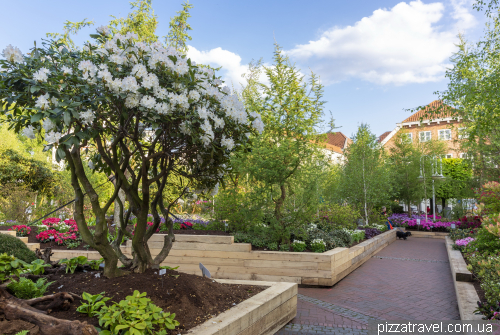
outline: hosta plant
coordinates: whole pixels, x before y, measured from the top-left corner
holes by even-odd
[[[82,292],[82,299],[84,300],[81,305],[76,309],[78,312],[87,314],[87,316],[91,317],[95,316],[102,307],[105,306],[106,301],[112,299],[108,297],[104,297],[105,292],[102,292],[99,294],[92,295],[86,292]]]
[[[136,272],[143,272],[148,268],[157,266],[166,258],[174,240],[172,221],[167,219],[168,230],[163,247],[156,257],[152,258],[147,242],[160,226],[162,217],[169,218],[169,212],[181,197],[189,193],[216,194],[228,166],[232,152],[248,144],[251,134],[263,131],[263,123],[258,112],[247,112],[243,104],[210,68],[198,66],[174,47],[167,47],[160,42],[148,43],[139,40],[135,33],[129,32],[125,35],[115,33],[108,27],[99,27],[97,33],[91,35],[93,42],[86,42],[83,48],[73,49],[58,41],[48,41],[36,46],[26,55],[10,44],[2,53],[5,59],[0,60],[0,99],[3,105],[0,111],[1,118],[18,133],[45,143],[45,150],[55,149],[55,160],[65,162],[71,176],[76,200],[74,218],[84,242],[99,252],[105,261],[104,274],[110,278],[124,273],[117,269],[118,260],[127,265],[133,265]],[[107,198],[101,200],[85,173],[84,165],[115,177],[115,192]],[[130,210],[126,211],[121,200],[118,204],[120,212],[116,237],[111,243],[107,238],[107,224],[105,215],[117,198],[120,189],[125,193]],[[124,255],[119,247],[131,214],[138,218],[132,241],[133,260]],[[82,192],[88,193],[95,221],[95,234],[91,234],[86,219]],[[147,213],[152,213],[154,220],[148,220]],[[147,221],[154,223],[148,228]]]
[[[69,273],[73,274],[78,266],[79,265],[85,265],[87,262],[87,257],[83,256],[80,256],[69,259],[61,259],[58,263],[66,265],[66,273],[71,272]]]
[[[36,260],[35,260],[29,264],[24,264],[25,269],[34,275],[41,275],[45,273],[45,268],[47,267],[51,267],[51,265],[50,264],[46,264],[42,259],[38,259]]]
[[[152,303],[150,299],[146,297],[146,293],[141,293],[135,289],[132,295],[123,300],[108,307],[104,305],[97,313],[99,320],[99,325],[105,329],[99,334],[104,335],[110,335],[127,334],[131,335],[154,334],[167,334],[165,329],[173,329],[180,324],[175,319],[175,313],[163,312],[163,310]],[[156,333],[155,329],[163,329]]]
[[[8,277],[13,276],[18,276],[22,271],[24,267],[24,262],[23,262],[15,257],[7,254],[8,253],[0,254],[0,282],[5,281]]]

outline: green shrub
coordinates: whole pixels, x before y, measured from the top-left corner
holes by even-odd
[[[34,275],[39,275],[44,274],[45,270],[45,267],[51,267],[51,265],[50,264],[46,264],[43,260],[39,259],[37,259],[29,264],[25,264],[24,266],[28,271]]]
[[[103,260],[105,259],[101,258],[97,260],[87,260],[85,264],[89,265],[92,270],[99,270],[100,264],[101,264],[105,261]]]
[[[467,237],[475,237],[477,233],[478,229],[451,229],[449,233],[449,236],[451,240],[455,241],[459,239],[463,239]]]
[[[13,256],[3,253],[4,254],[0,254],[0,282],[1,282],[5,281],[8,277],[13,275],[18,276],[19,276],[23,269],[23,262],[17,259]]]
[[[278,249],[278,244],[275,242],[271,242],[266,245],[269,250],[273,251],[277,251]]]
[[[311,250],[315,252],[321,253],[325,251],[326,245],[326,243],[321,239],[315,239],[311,241],[310,246]]]
[[[307,241],[310,246],[313,240],[320,239],[325,243],[326,250],[330,250],[339,247],[345,247],[350,244],[352,240],[350,235],[346,233],[342,234],[337,232],[337,230],[329,232],[324,231],[313,226],[313,227],[308,230],[308,237]],[[349,243],[345,244],[345,239],[348,239]],[[346,238],[345,234],[349,236]],[[344,238],[343,241],[340,237]]]
[[[66,266],[66,273],[70,272],[72,274],[74,273],[78,265],[83,265],[87,264],[87,257],[83,256],[79,256],[69,259],[62,259],[58,262],[61,264],[65,264]]]
[[[122,333],[131,335],[150,334],[165,335],[167,333],[165,329],[173,329],[180,324],[175,319],[175,313],[163,312],[163,310],[152,303],[150,299],[145,297],[147,293],[141,293],[135,290],[132,296],[128,296],[123,300],[118,303],[114,303],[110,306],[102,306],[100,310],[96,313],[99,318],[99,325],[107,330],[101,331],[100,335],[117,335]],[[154,332],[154,328],[162,330]]]
[[[0,253],[6,253],[15,257],[27,263],[30,263],[38,258],[33,251],[29,250],[25,243],[16,237],[5,234],[0,234]]]
[[[324,207],[320,212],[320,226],[325,230],[330,231],[335,229],[344,228],[352,229],[356,228],[357,224],[357,220],[361,217],[359,210],[349,205],[339,205],[334,203],[329,205],[328,207]]]
[[[77,312],[84,313],[91,317],[95,316],[102,307],[105,306],[106,301],[110,300],[110,298],[104,296],[105,291],[98,294],[92,295],[86,292],[82,292],[82,299],[87,302],[82,302],[82,304],[77,308]]]
[[[47,289],[53,282],[47,282],[47,278],[39,278],[36,283],[31,280],[24,277],[22,277],[17,281],[13,279],[11,281],[6,287],[18,298],[23,299],[30,299],[40,297],[44,295]]]
[[[306,243],[302,241],[299,240],[295,240],[292,244],[293,251],[296,252],[304,252],[302,251],[306,250]]]
[[[476,236],[474,236],[475,240],[469,243],[466,248],[467,251],[489,252],[498,252],[500,249],[500,240],[497,235],[495,235],[483,228],[480,228],[477,232]]]

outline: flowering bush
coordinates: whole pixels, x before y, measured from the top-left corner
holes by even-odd
[[[30,234],[31,232],[31,228],[25,225],[13,225],[11,229],[8,230],[12,230],[16,231],[16,235],[20,237],[26,236]]]
[[[292,244],[293,251],[296,252],[301,252],[305,250],[306,250],[306,243],[303,241],[298,240],[294,240]]]
[[[348,233],[351,236],[353,243],[357,243],[365,239],[365,231],[361,229],[352,230],[346,229],[343,230]]]
[[[186,221],[184,222],[180,225],[181,230],[182,229],[193,229],[193,224],[190,222]]]
[[[456,246],[458,250],[462,250],[471,242],[475,240],[475,238],[471,237],[467,237],[463,239],[459,239],[455,241],[455,246]]]
[[[373,237],[378,235],[381,234],[381,231],[377,229],[374,228],[358,227],[359,230],[364,230],[365,234],[365,238],[368,239],[373,238]]]
[[[56,161],[65,160],[72,176],[84,180],[84,163],[93,169],[117,176],[115,186],[123,190],[129,199],[135,199],[133,206],[138,225],[147,229],[147,219],[136,215],[153,206],[156,223],[160,212],[174,203],[164,204],[164,185],[168,185],[172,199],[182,196],[188,186],[198,193],[215,195],[229,163],[231,152],[248,143],[251,134],[264,131],[259,113],[246,111],[244,105],[216,75],[214,70],[197,65],[176,49],[164,46],[159,42],[149,44],[138,40],[138,36],[130,31],[125,35],[115,34],[107,27],[101,27],[92,35],[93,43],[87,42],[82,49],[71,50],[65,45],[56,41],[44,43],[26,56],[16,47],[8,46],[3,52],[4,60],[0,60],[0,99],[5,103],[0,112],[2,116],[8,115],[8,124],[32,140],[38,137],[45,142],[47,151],[55,147]],[[97,229],[103,229],[106,224],[104,216],[113,199],[103,202],[92,202]],[[106,236],[94,235],[92,243],[103,256],[118,258]],[[143,257],[144,252],[134,252],[135,263],[141,271],[163,260],[155,258],[153,264]],[[142,190],[151,188],[155,185],[163,185],[153,189],[149,196],[152,201],[137,201]],[[105,275],[113,275],[118,272],[112,262],[106,261]],[[94,186],[83,183],[87,194],[95,194]],[[138,180],[130,187],[121,187],[129,179]],[[84,212],[83,203],[75,202],[76,211]],[[140,178],[144,170],[149,178]],[[127,177],[122,173],[125,169],[130,173]],[[75,186],[76,193],[81,191]]]
[[[484,184],[479,192],[475,192],[478,197],[478,201],[482,204],[482,211],[484,215],[496,214],[500,213],[500,182],[492,181]]]
[[[315,252],[321,253],[325,251],[326,247],[326,243],[321,239],[315,239],[311,241],[310,246],[311,250]]]

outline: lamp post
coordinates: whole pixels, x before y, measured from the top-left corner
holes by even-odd
[[[426,199],[426,186],[425,179],[426,181],[425,168],[425,158],[429,159],[431,163],[432,193],[433,204],[432,205],[433,221],[437,220],[436,219],[435,206],[436,208],[435,199],[435,191],[434,180],[441,180],[445,178],[442,173],[442,161],[441,157],[437,156],[429,156],[425,155],[420,158],[420,176],[417,178],[424,183],[424,196]],[[425,212],[426,222],[427,220],[427,209]]]

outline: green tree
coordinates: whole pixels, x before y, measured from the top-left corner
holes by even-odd
[[[134,33],[138,35],[137,41],[140,41],[148,43],[152,43],[157,41],[158,37],[156,34],[156,30],[158,23],[157,16],[156,16],[152,7],[152,0],[140,0],[135,2],[130,2],[131,9],[136,9],[128,14],[127,18],[117,18],[112,16],[114,19],[110,21],[109,25],[113,33],[113,34],[118,32],[123,35],[129,32]]]
[[[345,152],[346,162],[343,168],[340,185],[344,200],[360,209],[365,222],[369,224],[369,218],[373,213],[374,208],[387,202],[390,198],[392,186],[390,171],[385,163],[385,155],[383,147],[380,146],[375,135],[370,131],[369,126],[362,123],[353,139],[353,143],[349,145]]]
[[[168,45],[173,47],[181,52],[186,53],[188,48],[187,47],[187,40],[192,40],[188,32],[193,29],[191,27],[187,22],[187,20],[190,16],[189,9],[195,7],[187,1],[183,3],[183,9],[177,13],[178,15],[174,16],[169,23],[170,29],[168,34],[165,38],[165,43]]]
[[[317,174],[322,170],[320,152],[313,142],[317,136],[316,128],[320,121],[324,104],[322,100],[323,88],[316,76],[312,72],[308,82],[283,52],[277,43],[275,44],[274,61],[271,67],[262,67],[259,62],[252,64],[246,77],[248,83],[241,95],[248,110],[255,115],[261,114],[266,130],[259,136],[252,138],[252,145],[247,152],[241,153],[232,160],[236,169],[243,175],[248,174],[254,183],[254,192],[269,194],[265,198],[273,203],[272,218],[282,232],[281,238],[285,243],[290,226],[299,221],[297,217],[302,211],[294,211],[293,207],[312,208],[311,200],[318,204],[318,185],[309,181],[316,180]],[[259,77],[262,71],[267,78],[269,85],[259,82]],[[288,206],[292,208],[291,212],[296,213],[292,219],[284,209]],[[311,198],[311,193],[316,195]]]
[[[76,22],[72,22],[68,20],[65,23],[63,29],[64,33],[47,33],[46,36],[53,39],[57,41],[57,43],[61,43],[71,49],[75,48],[74,42],[71,38],[71,35],[75,35],[82,29],[86,27],[94,25],[96,23],[93,21],[87,21],[87,18],[82,21]]]
[[[442,199],[442,203],[443,209],[446,205],[446,199],[456,199],[458,200],[474,196],[471,190],[470,192],[471,179],[473,176],[472,170],[469,161],[458,158],[450,158],[448,159],[443,159],[443,174],[446,178],[436,190],[436,196]]]
[[[396,136],[394,142],[394,147],[390,147],[390,156],[388,162],[390,163],[391,171],[393,178],[393,192],[395,199],[402,201],[408,206],[408,215],[411,216],[411,205],[419,203],[423,197],[423,186],[418,178],[420,174],[420,160],[421,154],[417,147],[409,140],[405,131],[400,131]]]

